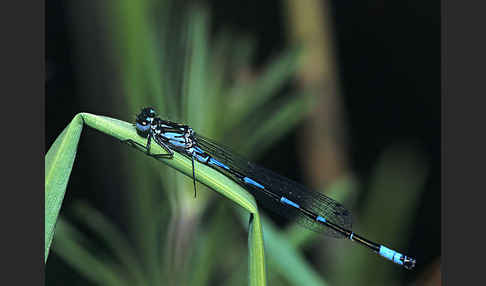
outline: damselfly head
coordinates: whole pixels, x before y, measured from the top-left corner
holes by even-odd
[[[148,108],[143,108],[136,118],[135,126],[138,134],[143,137],[147,137],[149,133],[152,123],[156,115],[156,110],[151,107],[146,107]]]

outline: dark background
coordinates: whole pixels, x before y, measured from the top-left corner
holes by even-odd
[[[349,136],[351,169],[366,183],[372,164],[376,161],[380,151],[396,142],[407,141],[416,142],[429,164],[429,171],[425,187],[428,191],[422,193],[421,204],[414,220],[415,225],[411,239],[416,242],[409,247],[411,253],[417,254],[417,259],[425,266],[440,255],[440,200],[441,133],[440,62],[440,5],[438,1],[410,1],[406,3],[377,1],[332,1],[332,13],[336,39],[337,60]],[[70,37],[69,14],[66,8],[70,1],[46,1],[46,151],[76,113],[84,111],[92,112],[80,93],[75,78],[73,43]],[[261,64],[287,44],[281,1],[207,1],[212,14],[212,24],[215,31],[221,26],[228,26],[235,31],[253,35],[257,39],[258,47],[255,65]],[[109,210],[117,208],[117,198],[108,193],[104,195],[94,192],[86,194],[78,190],[84,189],[111,189],[113,195],[119,186],[112,180],[101,181],[105,178],[116,178],[110,174],[111,170],[104,170],[102,175],[93,166],[97,165],[97,154],[82,148],[88,133],[95,132],[84,129],[69,186],[81,184],[85,187],[71,189],[62,208],[77,199],[89,197],[95,204]],[[271,161],[261,158],[260,163],[283,174],[289,174],[297,159],[290,155],[272,165]],[[272,150],[267,157],[275,158],[282,149],[291,149],[295,134],[291,134],[286,142],[291,145]],[[60,263],[56,256],[51,255],[48,265]],[[102,136],[97,136],[92,140],[110,141]],[[77,275],[66,270],[66,277]],[[294,179],[299,180],[299,174],[294,174]],[[412,275],[418,277],[419,271]]]

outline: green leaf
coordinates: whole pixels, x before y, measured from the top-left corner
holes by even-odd
[[[75,157],[78,144],[83,125],[82,119],[78,114],[57,138],[45,156],[45,257],[44,259],[46,263],[54,233],[54,229],[59,213]]]
[[[144,277],[143,268],[129,242],[124,237],[121,231],[119,231],[117,227],[103,216],[100,212],[91,207],[85,203],[77,203],[74,207],[75,215],[81,220],[95,233],[99,235],[104,240],[106,245],[110,248],[122,264],[124,268],[123,271],[132,277],[134,284],[141,285],[148,283],[146,277]]]
[[[280,55],[269,64],[262,73],[255,80],[251,85],[243,85],[235,87],[230,93],[231,100],[227,107],[230,111],[231,117],[227,118],[226,126],[230,127],[236,125],[236,123],[244,121],[245,117],[249,116],[251,112],[259,108],[271,99],[277,95],[278,89],[282,88],[296,72],[298,65],[298,58],[300,55],[300,49],[293,49]]]
[[[210,167],[195,161],[196,176],[196,180],[230,199],[251,213],[257,213],[257,207],[253,197],[234,181]],[[82,113],[84,120],[87,125],[104,133],[112,136],[122,141],[130,139],[142,145],[146,145],[146,139],[139,136],[131,123],[107,117],[94,115],[87,113]],[[186,157],[176,152],[172,159],[160,159],[160,161],[192,178],[192,162]],[[151,153],[156,154],[166,154],[165,150],[157,144],[151,144]]]
[[[243,149],[241,147],[242,153],[251,153],[248,151],[252,151],[252,155],[257,157],[262,152],[263,152],[288,133],[299,123],[304,119],[310,109],[312,101],[311,97],[304,93],[305,94],[297,94],[290,97],[277,107],[273,113],[271,110],[263,111],[261,116],[255,116],[256,121],[260,123],[258,129],[252,128],[253,124],[243,124],[237,128],[238,132],[241,134],[241,138],[245,138],[245,145]],[[272,134],[272,136],[268,136],[268,134]]]
[[[328,285],[321,278],[319,275],[306,260],[300,252],[288,240],[285,233],[279,232],[275,226],[268,220],[264,219],[265,227],[266,228],[265,233],[268,243],[267,245],[269,254],[272,263],[282,276],[283,276],[294,285]],[[308,230],[301,230],[301,232],[311,233]]]
[[[56,254],[63,258],[69,265],[80,272],[85,277],[95,283],[101,285],[133,285],[130,281],[123,277],[125,273],[121,271],[118,266],[104,257],[102,258],[91,253],[86,247],[82,246],[79,240],[86,241],[86,237],[82,233],[78,231],[66,221],[61,218],[58,223],[59,235],[56,235],[56,239],[53,245],[53,248]]]
[[[205,125],[207,119],[206,113],[209,107],[213,106],[214,99],[215,95],[208,92],[209,81],[208,78],[208,71],[210,66],[208,62],[209,56],[208,15],[201,8],[197,7],[190,11],[190,15],[187,30],[187,38],[188,43],[185,62],[185,66],[183,90],[183,105],[186,109],[183,114],[194,129]]]
[[[327,285],[326,283],[312,267],[301,254],[298,248],[289,241],[286,232],[278,230],[276,226],[268,219],[263,216],[262,220],[265,226],[265,232],[267,251],[269,254],[269,261],[270,267],[274,270],[271,272],[277,272],[288,281],[292,282],[292,285],[309,285],[322,286]],[[314,232],[304,229],[300,225],[300,232],[312,234],[316,234]],[[241,221],[243,222],[245,215],[241,212],[239,212]]]
[[[266,285],[265,259],[264,254],[264,247],[262,229],[260,218],[258,213],[254,214],[252,212],[249,225],[249,235],[248,239],[249,245],[249,285]]]

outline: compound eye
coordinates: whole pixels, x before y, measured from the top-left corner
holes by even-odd
[[[140,123],[137,122],[136,125],[136,129],[140,131],[145,132],[149,130],[150,126],[151,125],[147,125],[147,122],[144,121]]]
[[[156,112],[154,108],[150,107],[146,107],[148,108],[144,108],[142,112],[144,114],[148,117],[154,117],[156,116]]]

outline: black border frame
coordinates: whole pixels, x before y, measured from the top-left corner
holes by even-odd
[[[45,114],[44,104],[45,78],[45,47],[44,43],[45,17],[45,8],[44,1],[20,2],[4,2],[1,18],[1,23],[3,40],[1,45],[2,51],[2,99],[3,127],[6,132],[1,141],[4,156],[2,161],[4,169],[2,179],[9,183],[2,188],[1,210],[2,222],[2,260],[4,264],[1,279],[3,285],[44,285],[44,186]]]
[[[484,52],[486,48],[484,41],[484,6],[484,2],[476,2],[475,8],[469,3],[443,0],[442,5],[442,142],[443,161],[442,178],[442,278],[447,286],[482,279],[483,256],[480,249],[483,244],[481,233],[484,198],[475,196],[484,196],[484,148],[486,140],[481,138],[484,128],[484,72]],[[44,102],[45,78],[44,27],[45,1],[34,1],[28,3],[8,2],[14,10],[4,8],[2,18],[4,40],[1,45],[4,58],[2,66],[3,72],[3,96],[4,128],[9,128],[8,137],[3,140],[5,178],[9,178],[9,185],[3,188],[3,228],[2,243],[5,253],[2,281],[11,281],[17,284],[44,284],[44,238],[43,231],[44,215],[42,210],[44,205],[43,182],[45,140],[44,123],[45,115]],[[10,220],[13,213],[16,219]]]
[[[486,49],[484,34],[485,21],[484,16],[485,6],[484,2],[465,3],[458,1],[442,1],[442,40],[442,166],[442,263],[441,267],[442,277],[445,285],[473,284],[475,280],[482,281],[484,260],[481,248],[484,244],[481,233],[485,196],[483,179],[484,175],[484,148],[486,141],[483,137],[485,108],[484,97],[485,92],[484,77],[485,58],[484,53]]]

